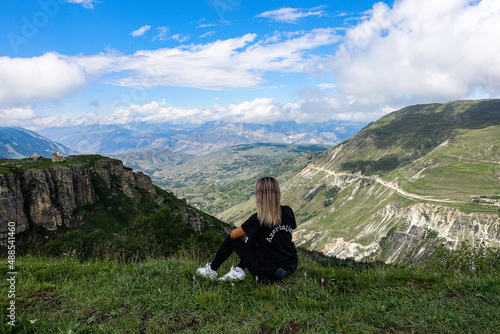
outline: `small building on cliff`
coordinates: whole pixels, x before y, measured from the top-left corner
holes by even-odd
[[[52,155],[52,162],[62,162],[64,161],[64,157],[60,155],[59,155],[55,152],[53,152]]]

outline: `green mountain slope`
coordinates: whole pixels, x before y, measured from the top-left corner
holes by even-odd
[[[458,101],[442,104],[419,105],[407,107],[387,115],[376,122],[368,125],[355,136],[347,140],[324,154],[323,159],[319,159],[318,164],[330,169],[340,171],[355,172],[359,171],[366,175],[383,175],[397,168],[405,166],[426,155],[447,142],[452,142],[467,133],[500,124],[500,100],[485,100],[483,101]],[[335,154],[342,149],[342,154]],[[330,158],[335,155],[335,159]]]
[[[480,101],[458,101],[445,104],[416,105],[394,112],[367,126],[357,135],[323,153],[306,168],[282,185],[284,202],[294,208],[300,225],[297,235],[297,243],[329,255],[367,260],[381,259],[387,262],[403,262],[423,260],[432,253],[433,245],[444,242],[453,247],[462,241],[483,242],[498,247],[500,240],[499,196],[500,190],[500,100]],[[236,223],[249,213],[251,200],[225,212],[222,217]]]

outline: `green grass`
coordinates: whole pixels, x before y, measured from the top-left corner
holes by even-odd
[[[0,159],[0,174],[4,174],[11,173],[12,169],[21,168],[42,168],[55,167],[57,166],[62,167],[66,167],[72,165],[88,165],[96,163],[97,161],[112,160],[111,158],[106,157],[99,155],[79,155],[75,156],[69,156],[62,162],[54,162],[49,158],[40,157],[38,161],[33,161],[25,159]]]
[[[469,204],[466,204],[457,206],[460,210],[461,212],[468,213],[477,213],[492,214],[499,213],[498,208],[498,207],[484,205],[473,203]]]
[[[457,271],[444,266],[430,265],[426,267],[398,267],[379,264],[363,264],[324,258],[301,251],[298,271],[294,276],[278,284],[265,285],[248,276],[245,281],[229,282],[211,281],[194,275],[195,269],[209,259],[210,254],[189,247],[168,258],[154,258],[138,263],[104,260],[90,260],[81,262],[69,257],[55,258],[25,256],[17,258],[16,315],[16,328],[11,332],[36,333],[363,333],[493,333],[500,325],[500,283],[498,266],[484,272]],[[4,317],[8,301],[6,294],[0,294],[0,303]],[[233,257],[219,271],[223,273],[237,260]],[[9,333],[10,327],[3,322],[0,326],[1,331]],[[7,272],[6,261],[1,261],[0,270]],[[0,283],[4,292],[8,283],[4,280]]]
[[[497,194],[499,183],[493,166],[486,164],[461,164],[435,168],[425,173],[423,177],[415,181],[406,183],[403,189],[409,192],[422,195],[442,196],[468,199],[472,194],[476,195],[481,194]]]

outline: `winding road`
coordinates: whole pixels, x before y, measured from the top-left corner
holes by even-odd
[[[384,186],[390,188],[394,190],[403,196],[409,198],[428,201],[441,203],[456,204],[470,204],[470,202],[466,202],[447,200],[440,199],[434,198],[427,196],[422,196],[406,192],[397,186],[382,179],[377,177],[369,176],[362,176],[350,173],[336,173],[330,170],[312,165],[309,165],[307,168],[320,171],[336,176],[343,176],[356,177],[360,179],[369,180],[375,181]],[[495,204],[491,204],[483,203],[490,206]]]

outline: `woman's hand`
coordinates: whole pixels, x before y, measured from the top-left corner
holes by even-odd
[[[245,235],[245,233],[241,227],[238,227],[231,232],[230,237],[233,239],[243,238]]]

